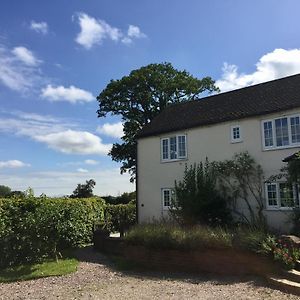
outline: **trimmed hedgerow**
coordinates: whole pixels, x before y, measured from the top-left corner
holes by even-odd
[[[79,246],[88,243],[92,242],[93,229],[95,224],[103,220],[105,202],[100,198],[75,199],[61,198],[46,198],[48,197],[36,198],[30,197],[25,199],[0,199],[0,267],[32,262],[37,262],[50,257],[58,257],[62,250]]]
[[[109,222],[110,222],[111,228],[110,228],[112,232],[120,232],[120,236],[124,236],[125,231],[126,231],[132,226],[137,223],[136,222],[136,203],[133,199],[133,201],[131,201],[127,204],[122,204],[112,205],[108,204],[105,209],[105,220]]]

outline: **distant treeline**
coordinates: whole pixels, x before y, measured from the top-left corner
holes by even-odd
[[[131,193],[126,192],[122,194],[119,196],[101,196],[101,198],[105,200],[107,204],[128,204],[130,201],[135,200],[136,200],[136,193],[135,191],[133,192],[129,192]]]

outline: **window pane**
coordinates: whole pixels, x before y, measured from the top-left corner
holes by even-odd
[[[282,146],[289,145],[288,126],[287,118],[282,118],[280,119],[276,119],[275,121],[276,139],[277,146]]]
[[[277,206],[277,196],[276,183],[271,183],[267,185],[267,191],[268,205],[271,206]]]
[[[272,122],[270,121],[266,122],[264,122],[264,135],[265,147],[269,147],[273,146],[273,135]]]
[[[170,190],[164,190],[163,193],[163,203],[164,207],[169,207],[171,203],[170,204],[171,200],[170,202],[171,199]]]
[[[292,143],[300,143],[300,118],[298,117],[291,117],[290,122],[291,120],[291,129]]]
[[[238,127],[234,127],[233,129],[232,127],[232,132],[233,130],[232,135],[234,140],[239,139],[240,139],[240,128]]]
[[[170,140],[170,159],[177,159],[177,152],[176,137],[171,137]]]
[[[164,159],[168,159],[169,157],[169,140],[167,139],[163,139],[162,142],[162,153],[163,151],[162,158]]]
[[[294,207],[294,202],[293,191],[292,186],[287,184],[288,183],[279,183],[279,187],[280,197],[281,207]]]
[[[178,136],[178,153],[179,151],[178,156],[181,157],[186,157],[186,136]]]

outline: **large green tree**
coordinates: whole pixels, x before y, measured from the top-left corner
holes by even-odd
[[[114,161],[122,162],[121,173],[128,171],[131,176],[131,181],[135,180],[136,160],[136,134],[143,126],[147,124],[161,111],[170,104],[196,99],[203,92],[219,91],[210,77],[199,79],[194,77],[184,70],[182,71],[176,69],[169,63],[163,63],[161,64],[151,64],[133,71],[119,80],[112,80],[100,94],[97,98],[99,104],[98,117],[103,117],[108,114],[121,116],[124,127],[124,133],[121,143],[115,143],[112,148],[109,154]]]
[[[3,185],[0,185],[0,197],[5,197],[3,198],[10,196],[11,192],[11,188],[7,186]]]
[[[86,198],[93,197],[93,188],[95,187],[96,183],[93,179],[89,179],[91,180],[87,180],[85,184],[78,184],[76,188],[73,192],[73,194],[69,197],[72,198]]]

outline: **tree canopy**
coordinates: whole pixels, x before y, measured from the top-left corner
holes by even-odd
[[[3,185],[0,185],[0,197],[5,197],[3,198],[10,196],[11,192],[11,188],[7,186]]]
[[[72,198],[88,198],[93,196],[93,188],[95,187],[96,183],[93,179],[89,179],[91,180],[87,180],[85,184],[78,184],[76,188],[73,192],[73,194],[69,197]]]
[[[133,71],[119,80],[112,80],[100,94],[97,98],[99,104],[98,117],[103,117],[108,114],[121,116],[124,125],[122,142],[114,144],[109,154],[114,161],[122,162],[121,173],[128,172],[131,174],[131,181],[134,181],[136,168],[136,135],[139,130],[148,123],[161,111],[170,104],[196,99],[203,92],[219,91],[214,82],[210,77],[206,77],[199,79],[194,77],[184,70],[180,71],[176,69],[169,63],[162,63],[160,64],[151,64]]]

